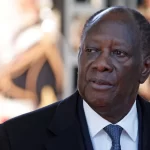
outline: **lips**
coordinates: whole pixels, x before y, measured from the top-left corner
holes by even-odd
[[[113,87],[113,84],[111,82],[104,80],[100,79],[96,79],[94,78],[89,80],[91,85],[93,89],[100,90],[105,90],[109,89]]]
[[[93,78],[94,79],[90,79],[90,83],[91,82],[101,85],[111,85],[113,84],[105,80]]]

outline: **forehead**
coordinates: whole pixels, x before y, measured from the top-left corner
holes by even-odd
[[[113,12],[106,10],[108,11],[99,14],[95,16],[91,22],[91,23],[88,28],[84,36],[84,39],[92,39],[98,35],[99,36],[108,35],[114,39],[118,40],[121,39],[125,41],[129,44],[131,45],[136,42],[135,41],[137,36],[135,30],[134,21],[130,15],[126,12],[120,12],[122,13],[117,12]]]
[[[107,9],[102,11],[93,17],[90,22],[90,26],[92,26],[100,21],[108,20],[111,21],[111,20],[119,22],[119,21],[122,22],[130,24],[128,23],[131,22],[129,23],[133,25],[134,23],[135,25],[135,20],[132,14],[128,9],[122,8],[109,8]]]
[[[121,23],[119,23],[108,21],[109,22],[105,22],[99,23],[94,26],[88,31],[87,32],[85,37],[85,41],[89,41],[88,42],[92,41],[99,42],[103,40],[107,41],[108,40],[110,41],[111,40],[115,41],[117,43],[125,43],[129,45],[132,45],[133,44],[133,40],[131,32],[132,32],[129,27]]]

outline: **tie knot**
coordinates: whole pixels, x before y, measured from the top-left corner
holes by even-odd
[[[123,128],[118,125],[111,125],[113,124],[109,125],[104,128],[105,132],[109,135],[112,141],[112,144],[116,146],[120,146],[120,137],[123,129],[121,129]]]

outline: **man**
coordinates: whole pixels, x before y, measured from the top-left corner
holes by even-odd
[[[78,60],[78,90],[73,95],[66,99],[41,109],[8,121],[1,125],[0,130],[0,149],[3,150],[84,150],[138,150],[146,150],[150,149],[150,118],[148,114],[150,113],[150,104],[138,96],[137,95],[139,84],[144,82],[148,76],[150,71],[150,25],[143,16],[136,11],[125,7],[112,7],[98,12],[89,18],[84,27],[81,39],[81,43]]]

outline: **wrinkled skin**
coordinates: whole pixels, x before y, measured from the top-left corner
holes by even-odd
[[[80,94],[85,101],[100,115],[104,118],[113,123],[115,123],[122,119],[130,110],[136,98],[138,89],[140,83],[144,82],[146,78],[145,73],[144,75],[142,70],[149,69],[142,60],[142,58],[137,39],[138,35],[138,31],[136,34],[135,29],[134,21],[126,14],[122,14],[118,15],[112,13],[106,12],[101,17],[98,22],[91,26],[91,28],[87,31],[83,40],[81,43],[81,47],[78,58],[78,89]]]

